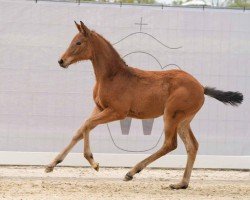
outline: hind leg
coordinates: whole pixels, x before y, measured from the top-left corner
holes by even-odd
[[[164,113],[165,139],[163,146],[156,152],[142,161],[135,165],[126,175],[124,179],[124,181],[128,181],[133,179],[133,176],[137,173],[138,173],[151,163],[161,157],[172,151],[177,148],[177,129],[179,122],[183,120],[184,114],[181,112],[169,112],[167,111]]]
[[[188,187],[190,179],[191,174],[196,156],[198,149],[198,143],[195,137],[194,136],[192,131],[190,127],[190,121],[183,121],[178,128],[178,133],[180,137],[184,143],[187,152],[188,158],[187,156],[187,161],[185,171],[182,179],[180,183],[171,185],[169,186],[173,189],[185,189]]]

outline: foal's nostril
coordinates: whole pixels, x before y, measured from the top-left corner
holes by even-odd
[[[63,64],[63,60],[61,59],[57,62],[61,65]]]

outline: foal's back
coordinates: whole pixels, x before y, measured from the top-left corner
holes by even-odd
[[[148,86],[150,87],[146,89],[150,89],[150,88],[155,86],[159,87],[158,89],[169,94],[174,90],[179,89],[177,88],[183,87],[187,89],[188,90],[194,90],[192,89],[199,90],[201,90],[196,92],[202,92],[200,93],[204,94],[204,89],[202,85],[200,84],[198,80],[188,73],[182,70],[177,69],[161,71],[150,71],[142,70],[137,68],[129,67],[128,70],[132,74],[131,79],[135,79],[136,80],[139,87]]]
[[[169,103],[176,110],[185,110],[189,109],[195,106],[198,110],[203,103],[204,99],[204,91],[203,87],[194,77],[187,73],[181,70],[152,71],[147,71],[136,68],[128,67],[127,72],[131,75],[123,77],[127,77],[125,82],[128,88],[130,88],[127,93],[123,93],[122,95],[130,97],[131,101],[130,116],[138,118],[148,118],[157,117],[163,114],[165,109],[169,107]]]

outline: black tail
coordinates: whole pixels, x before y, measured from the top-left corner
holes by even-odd
[[[227,92],[219,90],[216,90],[216,88],[205,87],[204,90],[204,94],[214,98],[224,103],[225,104],[230,104],[234,106],[237,106],[242,103],[243,99],[243,94],[239,92],[237,92],[227,91]]]

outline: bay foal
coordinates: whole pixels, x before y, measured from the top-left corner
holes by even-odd
[[[181,70],[153,71],[146,71],[127,66],[117,52],[110,43],[97,33],[88,29],[81,21],[79,25],[75,22],[77,28],[79,32],[73,39],[70,45],[59,61],[61,67],[66,68],[70,65],[79,61],[88,60],[92,62],[96,79],[96,83],[93,92],[93,98],[96,105],[90,117],[78,130],[68,145],[46,168],[46,172],[51,172],[56,165],[62,161],[77,142],[84,138],[84,156],[95,170],[99,171],[99,165],[94,159],[90,149],[89,140],[89,132],[98,125],[130,117],[141,119],[155,118],[163,115],[165,135],[164,144],[159,150],[133,167],[126,175],[124,181],[130,181],[136,173],[138,173],[152,162],[177,148],[177,132],[185,145],[188,157],[186,166],[183,178],[180,183],[169,186],[174,189],[184,189],[188,187],[191,173],[198,149],[198,144],[192,131],[190,125],[191,121],[202,106],[204,102],[204,94],[211,96],[226,104],[239,105],[243,99],[243,94],[236,92],[225,92],[217,90],[213,88],[204,87],[193,77],[189,74]]]

